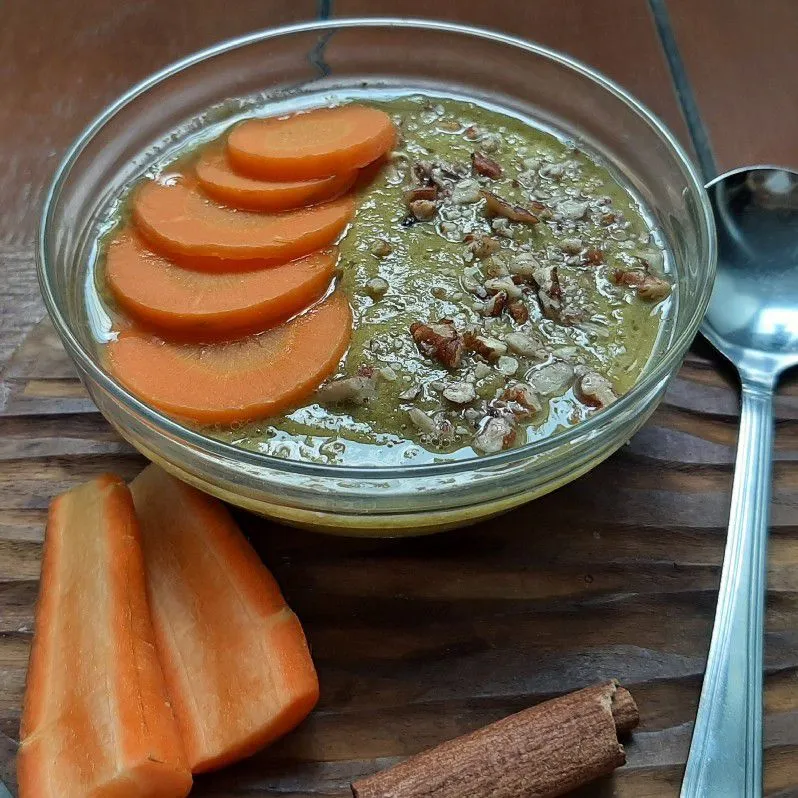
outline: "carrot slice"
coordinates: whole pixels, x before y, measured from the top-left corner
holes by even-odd
[[[253,177],[276,180],[295,180],[326,177],[363,167],[395,147],[396,131],[390,116],[381,110],[358,105],[346,105],[341,107],[317,109],[288,116],[245,120],[230,131],[227,142],[228,155],[234,168]]]
[[[197,773],[215,769],[245,757],[293,729],[315,706],[319,693],[318,680],[300,623],[286,604],[275,581],[241,533],[223,504],[174,478],[152,464],[134,479],[131,488],[141,526],[156,640],[170,696],[192,770]]]
[[[354,201],[347,196],[326,204],[274,215],[235,210],[215,203],[204,196],[192,180],[182,177],[170,185],[148,180],[134,193],[132,207],[134,220],[139,230],[148,241],[164,255],[189,260],[195,267],[219,271],[264,266],[263,260],[286,261],[330,245],[344,229],[354,213]]]
[[[234,171],[223,147],[209,146],[204,150],[195,166],[195,174],[202,188],[208,195],[221,202],[234,207],[246,209],[277,212],[331,200],[347,191],[353,185],[358,173],[355,169],[335,176],[309,180],[280,182],[261,180],[242,175]]]
[[[108,246],[105,269],[106,283],[120,306],[140,322],[181,337],[202,340],[216,339],[264,329],[297,313],[321,297],[329,286],[334,275],[338,252],[335,248],[324,250],[295,261],[265,269],[235,273],[210,273],[182,268],[149,250],[133,230],[125,229]]]
[[[178,728],[169,705],[162,671],[157,655],[147,599],[141,540],[130,491],[119,478],[106,474],[53,500],[46,531],[39,601],[22,718],[22,739],[18,760],[18,778],[21,798],[81,798],[100,795],[116,798],[181,798],[189,793],[192,782]]]
[[[107,347],[108,367],[122,384],[144,401],[168,413],[206,423],[224,423],[266,417],[281,412],[311,394],[325,378],[333,372],[350,341],[352,313],[344,295],[337,291],[331,297],[302,315],[261,335],[234,342],[203,346],[166,343],[142,331],[123,331]]]

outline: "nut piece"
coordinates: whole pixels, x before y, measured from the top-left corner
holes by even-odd
[[[594,407],[603,408],[613,403],[618,398],[610,381],[599,373],[582,368],[575,385],[575,392],[577,396],[584,404]]]
[[[399,399],[405,401],[412,401],[416,399],[421,392],[421,386],[416,384],[417,385],[412,385],[408,388],[401,392],[398,396]]]
[[[522,299],[517,298],[510,301],[507,305],[507,309],[510,315],[517,324],[524,324],[529,318],[529,311],[527,306]]]
[[[505,292],[509,298],[515,299],[522,296],[522,291],[520,287],[515,284],[511,277],[505,275],[504,277],[492,278],[485,281],[484,286],[490,293]]]
[[[464,339],[456,330],[452,321],[448,319],[443,319],[438,322],[429,325],[417,322],[411,325],[410,330],[412,336],[420,351],[426,356],[436,359],[449,369],[457,368],[460,364],[464,350]]]
[[[575,373],[574,369],[570,364],[559,361],[555,361],[540,368],[529,377],[529,382],[533,389],[543,396],[550,397],[563,395],[571,386],[574,380]]]
[[[420,221],[427,221],[434,217],[437,211],[437,207],[435,201],[423,199],[418,199],[409,203],[409,208],[413,216]]]
[[[452,190],[451,197],[451,201],[455,204],[459,205],[476,203],[481,199],[479,182],[472,178],[467,178],[456,183]]]
[[[472,445],[476,449],[484,453],[496,453],[512,445],[515,440],[516,432],[514,424],[507,417],[491,417],[481,431],[474,437]]]
[[[587,263],[593,266],[598,266],[604,262],[604,254],[601,249],[594,247],[590,247],[585,252],[584,256]]]
[[[557,211],[563,216],[568,219],[575,221],[583,219],[589,207],[588,202],[581,202],[574,200],[564,200],[557,205]]]
[[[413,424],[420,432],[432,435],[438,434],[438,429],[433,419],[420,409],[416,407],[410,407],[407,411],[408,416]]]
[[[503,342],[491,337],[477,334],[471,331],[465,331],[463,338],[466,347],[480,355],[490,362],[494,362],[501,356],[507,353],[507,347]]]
[[[464,239],[467,245],[468,250],[478,259],[483,259],[497,252],[500,248],[500,241],[494,237],[479,232],[467,234]]]
[[[344,403],[363,405],[376,397],[376,380],[373,373],[368,375],[361,375],[337,379],[322,386],[317,391],[316,398],[318,402],[331,404]]]
[[[508,297],[507,293],[503,291],[499,291],[486,301],[482,309],[482,315],[489,317],[497,317],[501,315],[506,305],[507,305]]]
[[[580,253],[583,247],[583,243],[581,239],[577,238],[565,238],[560,243],[560,248],[566,253],[572,255],[576,255]]]
[[[672,287],[668,281],[657,275],[641,270],[630,270],[616,269],[611,277],[616,284],[634,288],[642,299],[654,302],[660,301],[670,295]]]
[[[438,187],[434,185],[430,185],[428,186],[415,187],[405,191],[404,196],[405,202],[409,207],[414,201],[425,200],[436,201],[438,194]]]
[[[538,340],[527,334],[517,332],[513,332],[506,335],[504,340],[511,351],[524,357],[539,358],[545,357],[546,353],[542,343]]]
[[[374,256],[382,258],[390,255],[393,250],[391,245],[386,239],[379,238],[371,245],[370,251]]]
[[[442,393],[445,398],[451,402],[457,404],[467,404],[473,401],[476,397],[475,389],[472,383],[463,381],[458,381],[450,384],[444,389]]]
[[[384,279],[380,277],[376,277],[368,280],[364,286],[366,294],[376,300],[382,298],[387,292],[389,288],[389,283]]]
[[[536,270],[541,268],[540,264],[532,254],[523,252],[516,255],[509,261],[508,268],[510,274],[519,276],[525,279],[531,278]]]
[[[488,376],[492,373],[492,369],[486,364],[481,362],[477,362],[474,368],[474,376],[478,381]]]
[[[540,397],[530,385],[523,383],[517,383],[504,389],[500,396],[501,400],[507,403],[512,413],[517,417],[525,418],[541,412],[543,408],[543,404]]]
[[[533,225],[539,223],[539,218],[530,210],[521,206],[513,205],[495,194],[485,190],[481,190],[480,194],[486,201],[484,213],[488,218],[496,216],[503,217],[511,221],[519,222]],[[540,202],[534,205],[540,205],[541,209],[544,208]]]
[[[498,371],[506,376],[512,376],[517,372],[519,365],[518,360],[512,356],[503,355],[498,358],[496,367]]]
[[[494,160],[490,158],[482,152],[476,151],[471,154],[472,165],[475,172],[491,179],[497,179],[502,176],[503,172],[502,167]]]

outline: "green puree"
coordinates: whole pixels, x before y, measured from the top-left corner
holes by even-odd
[[[340,287],[349,295],[355,317],[352,344],[334,379],[362,376],[356,383],[323,387],[318,397],[286,416],[212,434],[242,447],[283,457],[327,463],[396,465],[465,457],[497,450],[496,442],[478,438],[492,418],[504,419],[499,431],[513,430],[497,446],[517,446],[579,422],[631,388],[651,353],[667,304],[668,284],[660,278],[663,255],[633,198],[604,168],[575,147],[514,118],[458,100],[408,97],[377,104],[392,115],[401,134],[400,146],[370,184],[361,189],[358,215],[341,242]],[[466,347],[457,367],[449,368],[414,342],[410,325],[435,323],[450,318],[459,337],[468,330],[490,341],[488,357]],[[536,201],[546,206],[535,226],[487,214],[481,188],[526,209]],[[431,218],[418,220],[409,207],[409,188],[438,185]],[[470,160],[475,151],[499,165],[503,173],[495,179],[478,173]],[[494,295],[504,285],[518,315],[515,319],[507,307],[497,316]],[[520,383],[533,405],[515,402],[505,393]],[[557,285],[545,297],[545,277],[554,267]],[[422,218],[430,213],[429,204],[412,206]],[[609,380],[595,397],[596,378]],[[480,249],[479,236],[490,237]]]

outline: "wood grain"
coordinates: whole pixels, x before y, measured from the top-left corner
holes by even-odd
[[[245,763],[198,780],[195,795],[231,798],[242,795],[346,796],[349,781],[553,696],[614,676],[632,689],[641,711],[641,724],[628,747],[628,765],[580,796],[676,796],[707,651],[725,537],[737,420],[736,389],[727,372],[700,344],[692,350],[660,409],[631,444],[581,480],[512,513],[473,528],[423,539],[399,541],[339,540],[290,529],[239,512],[240,521],[305,626],[320,673],[323,695],[318,709],[297,732]],[[0,735],[0,768],[10,777],[33,620],[44,518],[50,496],[107,469],[131,478],[145,462],[117,437],[86,399],[76,408],[79,384],[47,321],[40,323],[27,338],[8,368],[6,407],[0,411]],[[798,380],[784,384],[778,407],[766,644],[766,772],[768,796],[798,796],[798,459],[796,411]],[[48,403],[26,413],[19,397]]]
[[[725,537],[739,407],[733,373],[698,342],[652,420],[619,454],[574,484],[490,523],[426,539],[385,542],[330,539],[238,514],[243,526],[306,626],[323,685],[321,705],[297,732],[238,767],[199,779],[194,794],[208,798],[349,796],[347,783],[416,752],[561,693],[613,676],[632,687],[641,711],[641,726],[627,748],[629,763],[612,777],[575,794],[585,798],[663,798],[677,795],[708,646]],[[180,3],[42,0],[4,5],[0,39],[0,141],[0,557],[0,779],[13,787],[15,753],[47,504],[53,495],[107,469],[132,478],[145,461],[114,434],[90,402],[48,323],[44,322],[34,274],[32,244],[44,187],[67,145],[101,108],[133,83],[180,56],[229,36],[313,16],[329,5],[306,0],[184,0]],[[781,156],[789,110],[780,100],[794,51],[768,43],[790,34],[791,11],[775,0],[747,11],[739,1],[717,18],[718,4],[669,3],[680,44],[697,35],[702,43],[686,60],[706,112],[721,161],[732,165],[758,153],[767,161]],[[614,4],[502,0],[489,4],[334,0],[330,12],[440,16],[504,30],[570,52],[619,80],[653,108],[686,141],[685,128],[645,0],[621,0]],[[766,638],[766,786],[769,797],[798,795],[798,382],[785,383],[778,399]],[[739,52],[759,52],[746,96],[760,103],[751,119],[742,119],[737,76],[751,58],[728,59],[731,39]]]

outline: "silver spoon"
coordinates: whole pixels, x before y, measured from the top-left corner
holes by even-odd
[[[682,798],[754,798],[762,795],[762,747],[763,630],[767,564],[766,558],[773,438],[773,394],[779,374],[798,363],[798,172],[774,167],[751,167],[728,172],[706,185],[717,223],[719,252],[718,273],[702,332],[711,343],[737,367],[742,385],[742,407],[728,533],[714,625],[704,681],[681,793]]]

